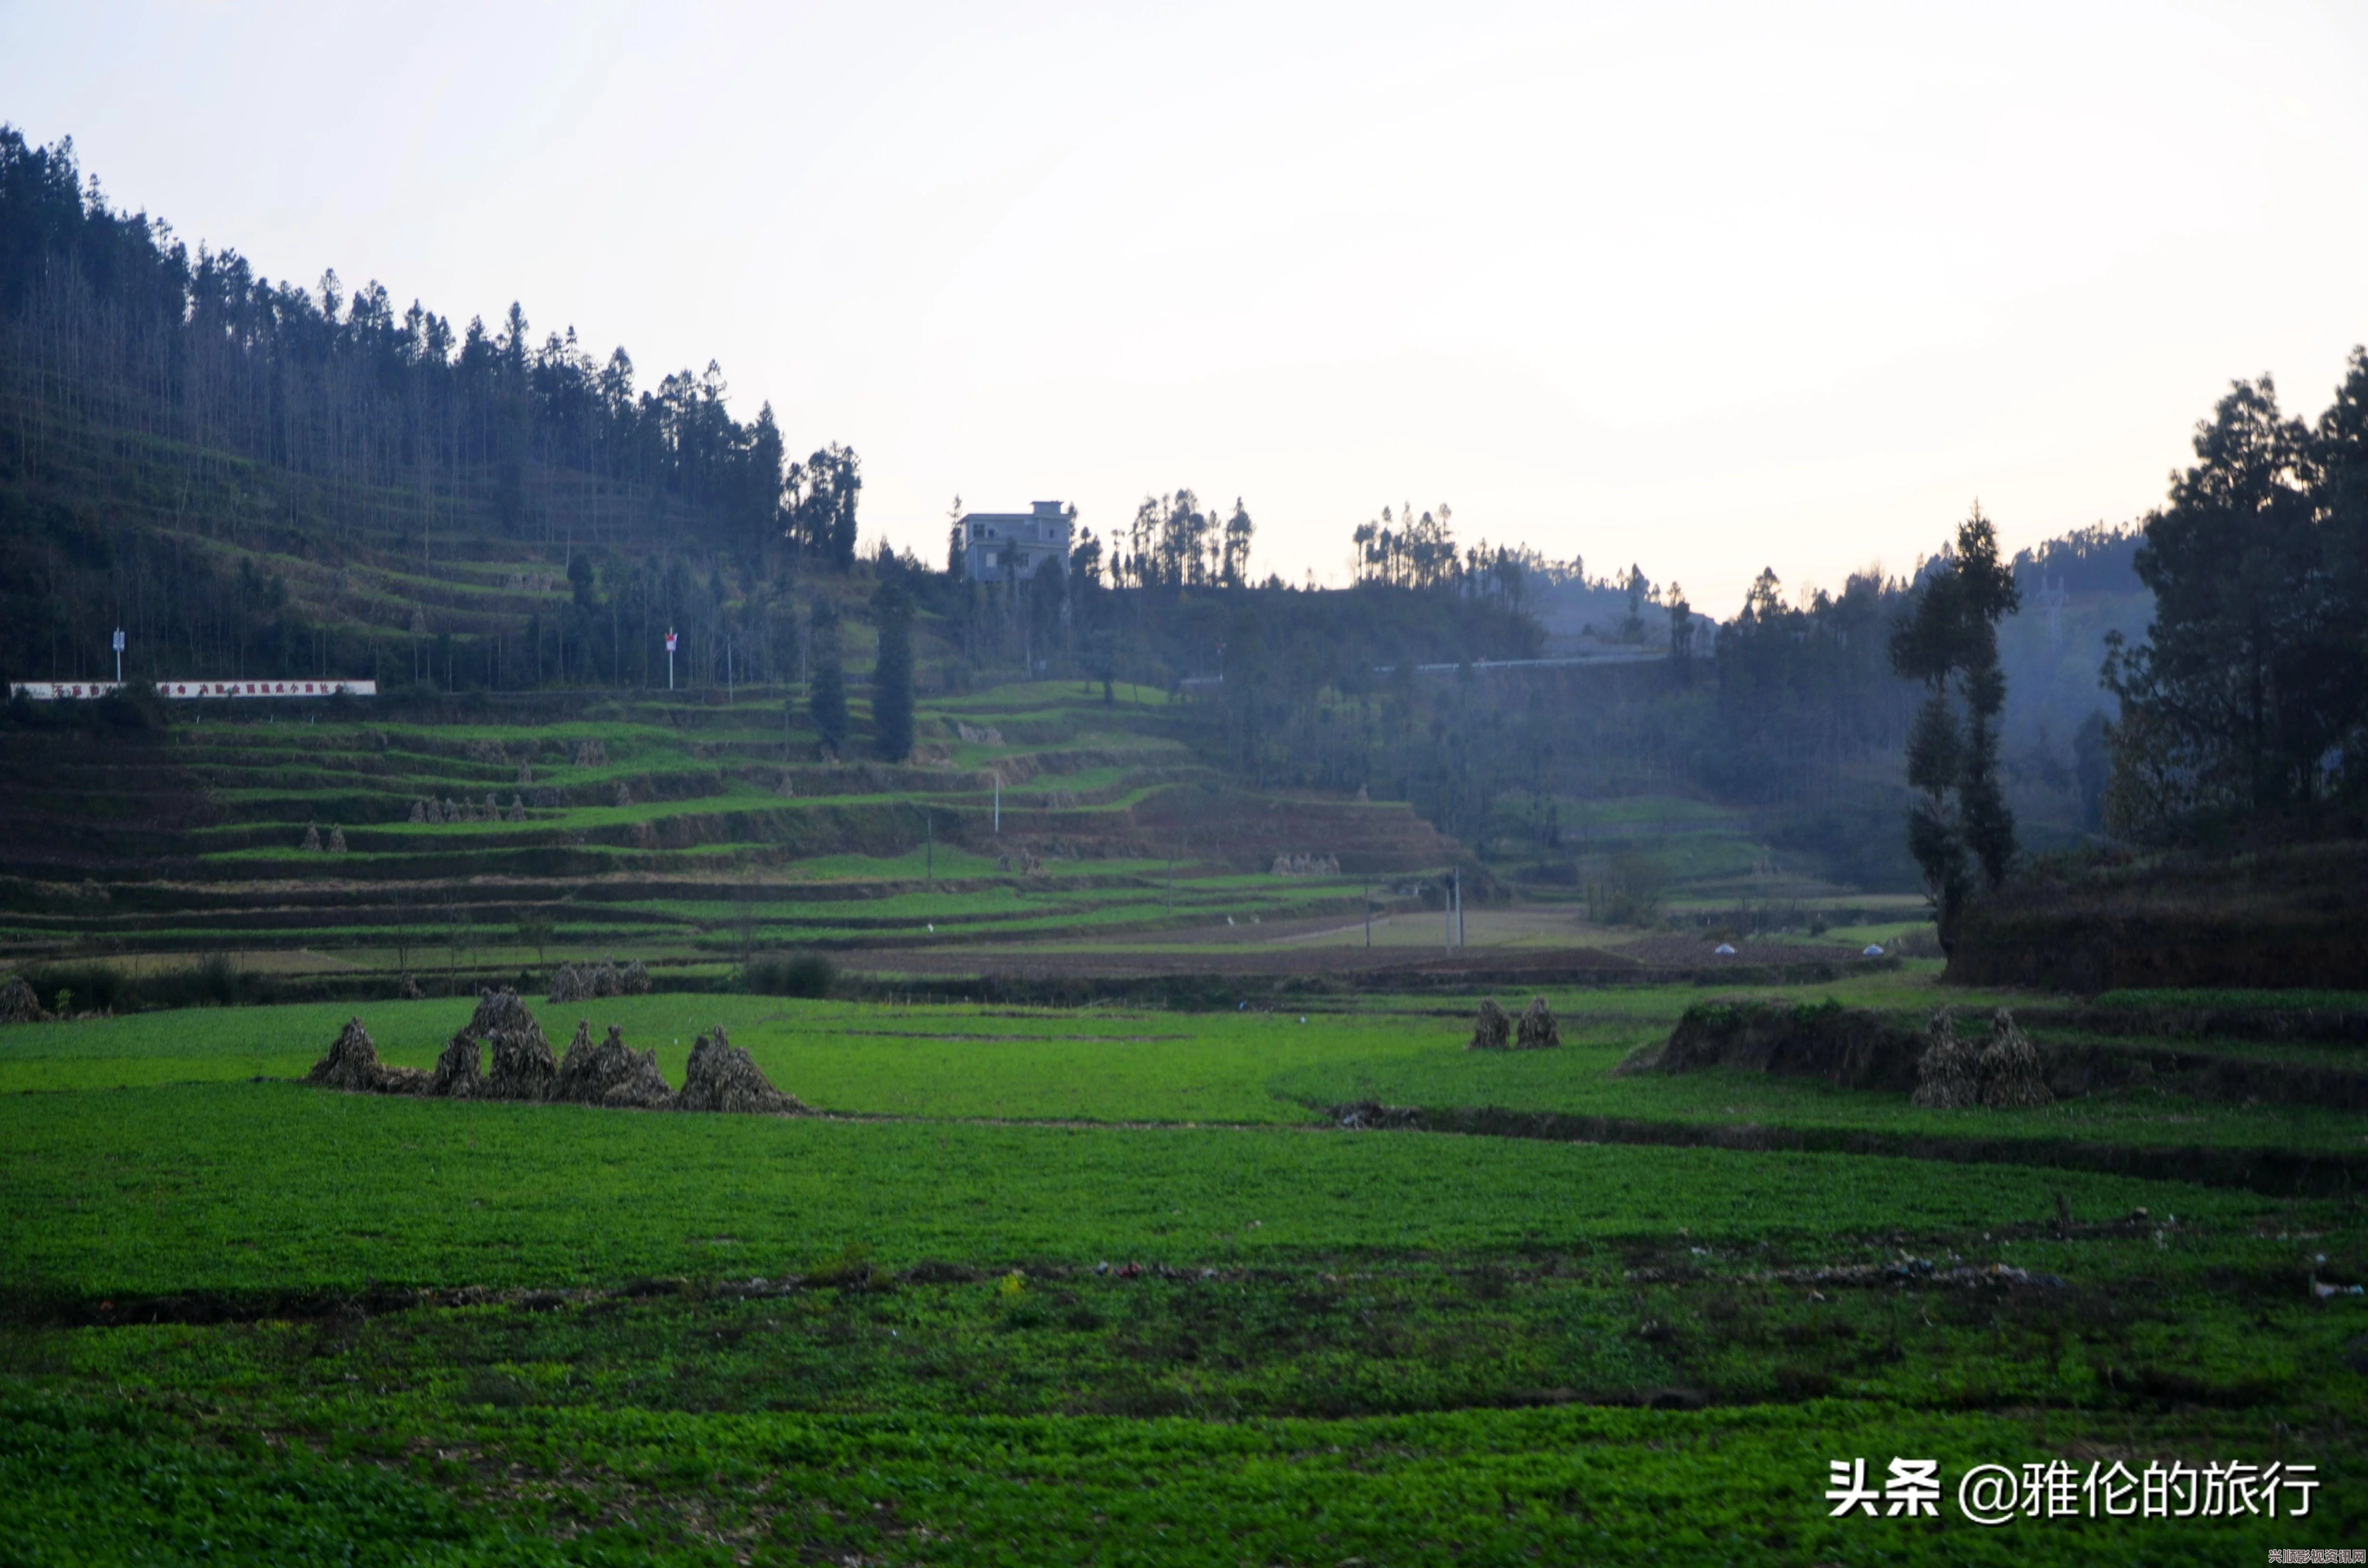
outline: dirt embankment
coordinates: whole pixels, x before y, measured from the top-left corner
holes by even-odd
[[[1184,982],[1211,986],[1268,981],[1278,986],[1412,992],[1581,985],[1698,983],[1763,985],[1831,983],[1845,976],[1896,969],[1895,960],[1827,956],[1810,963],[1675,968],[1646,966],[1625,953],[1598,949],[1462,949],[1450,955],[1401,946],[1372,949],[1267,942],[1235,946],[1145,946],[1070,950],[951,944],[939,948],[849,949],[835,956],[841,967],[889,983],[905,977],[957,980],[948,995],[978,994],[978,984],[1012,992],[1031,987],[1063,987],[1080,997],[1102,994],[1094,987]]]
[[[1953,983],[2024,986],[2085,994],[2124,988],[2368,988],[2368,842],[2329,842],[2238,855],[2169,855],[2070,869],[2046,868],[2019,878],[1967,909],[1943,978]]]
[[[1925,1040],[1919,1023],[1906,1017],[1843,1007],[1836,1004],[1790,1006],[1746,1001],[1717,1001],[1689,1007],[1666,1042],[1621,1064],[1617,1074],[1695,1072],[1713,1067],[1823,1079],[1835,1087],[1907,1093],[1913,1090]]]
[[[1837,1088],[1909,1094],[1915,1089],[1928,1038],[1920,1017],[1844,1007],[1837,1004],[1793,1006],[1743,1000],[1709,1002],[1689,1009],[1666,1042],[1622,1062],[1616,1073],[1685,1073],[1715,1067],[1821,1079]],[[2148,1042],[2050,1039],[2041,1013],[2023,1015],[2046,1086],[2058,1099],[2146,1085],[2205,1099],[2237,1104],[2248,1100],[2368,1111],[2368,1070],[2191,1050]]]

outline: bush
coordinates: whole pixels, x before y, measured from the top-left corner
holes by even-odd
[[[755,994],[806,998],[821,998],[828,994],[835,978],[835,968],[827,958],[818,953],[768,954],[751,958],[743,969],[743,989]]]
[[[27,973],[26,978],[48,1009],[63,1017],[98,1011],[111,1011],[130,1005],[131,987],[131,978],[114,965],[97,961],[49,965]]]
[[[871,1248],[862,1243],[850,1241],[835,1258],[825,1261],[806,1275],[804,1283],[813,1288],[831,1288],[857,1291],[885,1291],[894,1289],[894,1275],[871,1259]]]
[[[279,999],[281,989],[272,977],[241,969],[226,953],[213,953],[191,966],[132,976],[111,963],[97,960],[46,965],[25,974],[45,1007],[63,1016],[101,1011],[121,1013],[138,1010],[269,1004]]]
[[[1606,875],[1587,881],[1585,888],[1589,921],[1602,925],[1650,926],[1657,915],[1668,879],[1666,870],[1656,858],[1634,850],[1624,850],[1614,857]]]
[[[262,977],[243,972],[227,954],[217,952],[207,956],[195,966],[142,976],[131,988],[135,1005],[154,1007],[226,1006],[266,1000]]]

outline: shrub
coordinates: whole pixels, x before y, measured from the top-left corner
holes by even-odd
[[[1585,890],[1590,922],[1603,925],[1650,926],[1657,915],[1668,879],[1666,869],[1655,858],[1635,850],[1624,850],[1614,857],[1606,875],[1587,881]]]
[[[129,1004],[131,986],[128,975],[110,963],[93,961],[44,966],[25,976],[47,1008],[63,1016],[89,1012],[110,1011]]]
[[[216,951],[209,955],[187,973],[190,991],[195,998],[217,1006],[232,1006],[238,1002],[240,975],[227,955]]]
[[[894,1289],[894,1275],[872,1259],[871,1247],[860,1242],[849,1241],[836,1257],[824,1262],[806,1274],[805,1282],[810,1287],[858,1291],[885,1291]]]
[[[752,957],[743,968],[743,987],[755,994],[805,998],[821,998],[828,994],[835,978],[835,968],[827,958],[818,953],[769,954]]]
[[[226,953],[211,953],[193,966],[151,973],[126,983],[123,1001],[126,1005],[146,1007],[229,1006],[271,1001],[276,988],[266,976],[241,970]]]

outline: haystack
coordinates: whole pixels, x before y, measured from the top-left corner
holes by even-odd
[[[0,987],[0,1024],[49,1020],[52,1016],[41,1007],[38,994],[28,982],[20,976],[11,975]]]
[[[1516,1043],[1518,1049],[1527,1050],[1558,1048],[1561,1044],[1557,1021],[1543,996],[1536,996],[1518,1022]]]
[[[1493,998],[1483,1000],[1476,1017],[1473,1034],[1467,1044],[1468,1050],[1503,1050],[1508,1048],[1512,1028],[1512,1019]]]
[[[380,1062],[371,1038],[358,1017],[349,1018],[326,1053],[307,1074],[306,1084],[356,1092],[395,1093],[416,1093],[427,1082],[428,1075],[416,1069],[391,1067]]]
[[[344,854],[348,852],[348,847],[342,825],[333,826],[327,844],[327,852],[333,854]]]
[[[374,1043],[357,1016],[343,1028],[325,1054],[306,1075],[306,1084],[355,1091],[373,1091],[379,1086],[382,1067],[377,1057]]]
[[[620,780],[615,787],[614,804],[620,808],[631,806],[633,802],[632,795],[627,784]]]
[[[559,1072],[551,1046],[539,1025],[529,1017],[523,1027],[498,1028],[490,1033],[491,1067],[483,1094],[487,1097],[516,1100],[538,1101],[549,1098]]]
[[[316,824],[309,824],[300,848],[308,853],[317,853],[323,850],[323,843]]]
[[[483,1040],[500,1029],[520,1030],[538,1027],[514,989],[507,987],[488,989],[481,993],[480,999],[463,1032],[474,1039]]]
[[[424,999],[425,994],[413,975],[407,972],[401,976],[397,990],[398,999],[406,1000],[417,1000]]]
[[[648,989],[646,969],[636,962],[620,971],[610,960],[600,963],[581,965],[563,964],[554,971],[550,1000],[553,1005],[564,1005],[632,994],[645,994]]]
[[[2002,1007],[1994,1012],[1988,1043],[1981,1051],[1976,1066],[1982,1105],[2001,1108],[2035,1107],[2051,1103],[2055,1097],[2045,1082],[2037,1053],[2027,1037],[2016,1026],[2009,1010]]]
[[[423,800],[415,799],[406,821],[412,825],[424,825],[427,822],[427,804]]]
[[[527,821],[526,809],[522,797],[518,794],[514,792],[512,801],[505,814],[505,821],[513,824],[522,824]]]
[[[799,1100],[776,1089],[743,1048],[732,1046],[720,1025],[712,1033],[700,1035],[689,1058],[684,1087],[676,1100],[676,1108],[683,1110],[744,1113],[803,1113],[807,1109]]]
[[[482,1069],[482,1051],[478,1039],[466,1028],[455,1034],[442,1051],[422,1094],[433,1097],[466,1098],[485,1096],[488,1085]]]
[[[1934,1010],[1926,1028],[1927,1046],[1918,1060],[1918,1081],[1911,1097],[1913,1104],[1929,1108],[1968,1108],[1982,1104],[1977,1071],[1980,1049],[1957,1036],[1952,1013],[1946,1007]]]
[[[612,1024],[598,1047],[588,1046],[589,1021],[580,1024],[549,1097],[557,1101],[617,1108],[669,1108],[676,1099],[656,1065],[653,1051],[634,1051],[623,1044],[620,1029]]]

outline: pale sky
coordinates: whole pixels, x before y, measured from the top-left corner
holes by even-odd
[[[2145,512],[2230,378],[2273,372],[2290,411],[2317,413],[2368,319],[2368,6],[2313,3],[1481,6],[461,6],[0,4],[0,115],[42,143],[69,133],[113,199],[168,218],[186,239],[237,247],[273,278],[373,279],[461,323],[522,301],[536,333],[573,324],[594,353],[626,345],[643,381],[719,358],[743,418],[769,399],[796,451],[843,439],[865,462],[864,532],[939,557],[951,498],[995,510],[1060,497],[1106,533],[1155,488],[1250,506],[1260,569],[1340,580],[1351,528],[1384,505],[1452,503],[1461,533],[1683,581],[1696,607],[1725,617],[1763,564],[1798,589],[1875,560],[1904,569],[1979,500],[2011,546]]]

